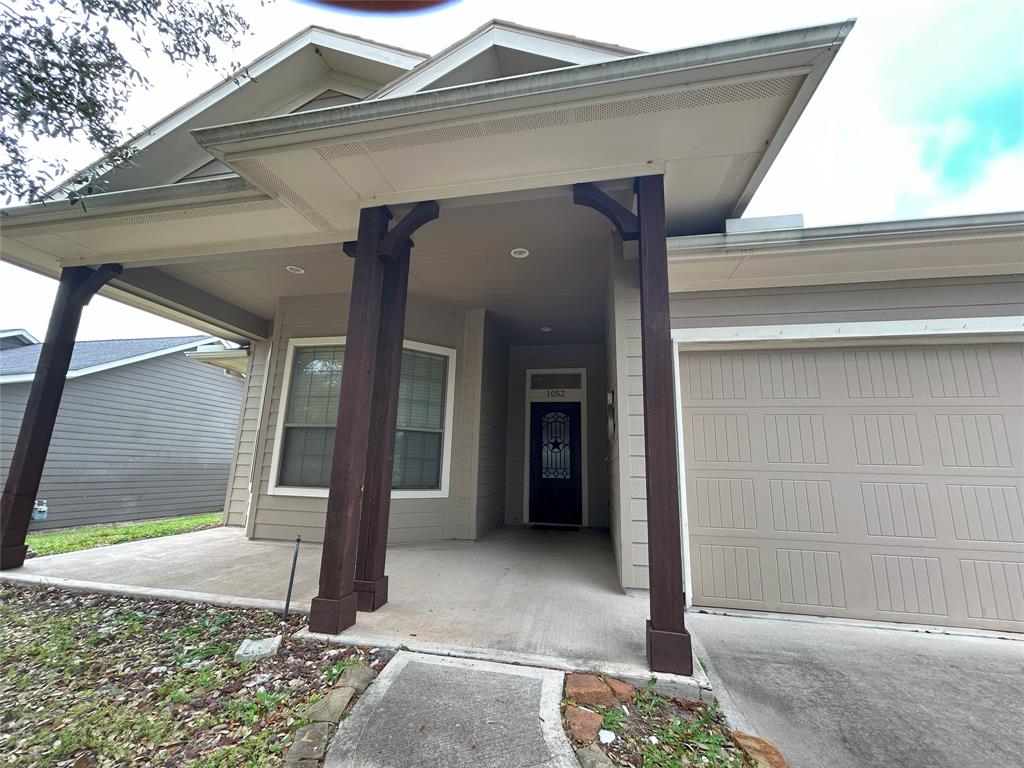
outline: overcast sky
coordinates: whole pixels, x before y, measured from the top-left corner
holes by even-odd
[[[857,17],[855,28],[746,212],[748,217],[802,212],[809,226],[1024,209],[1024,0],[989,0],[985,2],[910,2],[906,0],[803,1],[696,3],[677,0],[463,0],[436,12],[399,18],[331,11],[309,3],[281,0],[263,7],[258,0],[235,0],[252,25],[251,36],[225,59],[246,62],[312,23],[430,54],[435,53],[493,17],[648,51],[671,49]],[[138,93],[125,117],[124,128],[130,132],[155,122],[172,107],[187,101],[219,80],[216,72],[170,66],[155,58],[146,64],[147,74],[160,90]],[[44,334],[56,283],[7,264],[0,265],[0,328],[24,327],[41,339]],[[180,335],[190,329],[97,296],[84,314],[79,339]],[[78,167],[94,159],[93,152],[80,148],[69,153]]]

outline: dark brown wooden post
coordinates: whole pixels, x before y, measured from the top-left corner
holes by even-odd
[[[653,671],[692,675],[692,656],[690,638],[685,629],[681,552],[680,519],[671,331],[670,324],[664,191],[662,175],[639,177],[636,182],[637,214],[632,212],[591,183],[574,184],[574,203],[596,209],[612,222],[624,241],[639,240],[639,255],[646,475],[651,618],[647,623],[647,643],[648,661]]]
[[[334,635],[355,624],[356,610],[375,610],[386,603],[388,581],[384,573],[402,348],[412,232],[439,215],[439,206],[434,200],[417,204],[388,232],[391,214],[385,206],[362,210],[357,242],[343,244],[344,252],[355,257],[343,370],[320,575],[320,589],[311,606],[310,630]]]
[[[95,270],[87,267],[70,267],[62,270],[58,288],[44,342],[41,350],[0,503],[0,570],[22,567],[27,551],[25,542],[31,514],[40,483],[74,348],[75,340],[83,309],[100,287],[122,271],[119,265],[107,264]]]
[[[345,352],[319,581],[319,593],[312,601],[309,625],[313,632],[336,634],[355,624],[357,603],[354,587],[361,514],[364,499],[374,388],[378,359],[378,337],[381,311],[384,265],[378,255],[379,243],[386,233],[391,214],[385,206],[361,210],[350,300]]]
[[[375,611],[388,601],[388,579],[385,573],[386,549],[390,507],[403,336],[406,308],[411,242],[407,240],[395,260],[385,263],[381,304],[382,314],[379,328],[377,372],[375,376],[368,453],[375,459],[367,465],[366,482],[367,489],[363,502],[360,527],[360,539],[355,586],[359,611]]]
[[[647,626],[648,659],[652,670],[689,675],[693,670],[690,638],[684,627],[684,604],[681,555],[680,516],[673,374],[663,176],[639,177],[636,186],[639,227],[639,256],[646,476],[651,617]]]

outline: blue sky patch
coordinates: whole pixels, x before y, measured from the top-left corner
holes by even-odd
[[[936,173],[950,191],[962,191],[983,175],[986,164],[995,157],[1020,146],[1024,141],[1024,82],[1010,82],[995,90],[979,94],[961,94],[961,99],[950,101],[931,113],[918,115],[918,122],[927,126],[928,135],[924,143],[921,160],[923,167]]]

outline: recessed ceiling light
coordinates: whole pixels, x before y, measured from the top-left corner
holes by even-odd
[[[550,333],[553,329],[549,326],[541,326],[539,329],[540,332],[545,333]]]
[[[295,265],[289,265],[285,267],[287,271],[293,274],[300,275],[305,273],[305,269],[299,266]]]
[[[514,258],[519,259],[524,259],[528,257],[530,253],[528,249],[519,247],[520,248],[515,248],[510,251],[510,255]]]

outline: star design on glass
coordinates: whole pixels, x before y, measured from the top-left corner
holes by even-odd
[[[560,452],[564,444],[562,441],[557,438],[555,438],[548,442],[548,445],[551,451],[556,452]]]

